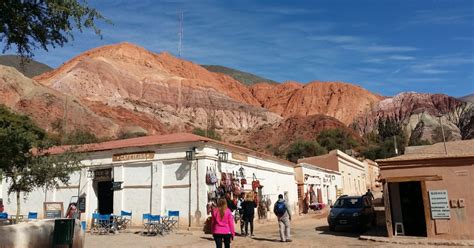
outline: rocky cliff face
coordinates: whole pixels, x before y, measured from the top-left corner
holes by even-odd
[[[262,108],[247,87],[228,76],[211,72],[196,64],[176,58],[167,53],[155,54],[137,46],[127,43],[120,43],[91,50],[73,59],[54,71],[46,73],[35,78],[39,82],[44,85],[85,100],[99,112],[101,105],[139,112],[151,118],[159,121],[171,128],[184,131],[196,127],[204,128],[209,125],[214,125],[219,129],[242,130],[268,123],[279,121],[281,117]],[[129,122],[136,122],[132,118]],[[208,123],[211,118],[213,123]]]
[[[390,116],[405,126],[408,132],[415,130],[418,135],[428,140],[432,131],[440,123],[436,116],[441,115],[445,127],[453,132],[455,139],[472,137],[474,133],[474,108],[469,104],[445,95],[406,93],[385,99],[360,87],[345,83],[333,82],[311,82],[307,84],[288,82],[281,84],[259,83],[248,87],[226,75],[209,71],[197,64],[176,58],[167,53],[156,54],[127,42],[93,49],[76,57],[54,70],[38,76],[32,80],[25,77],[12,68],[0,67],[0,104],[4,104],[18,112],[29,115],[48,131],[55,131],[57,124],[67,123],[68,130],[83,129],[99,136],[116,137],[119,132],[142,132],[153,134],[190,131],[197,127],[202,128],[213,126],[226,140],[260,150],[273,151],[282,149],[298,138],[313,139],[324,129],[353,127],[361,134],[373,131],[379,118]]]
[[[423,122],[422,139],[430,141],[434,129],[440,125],[440,121],[439,117],[441,117],[441,122],[446,130],[452,132],[454,139],[468,138],[471,127],[470,120],[474,112],[472,105],[449,96],[441,94],[423,94],[412,92],[405,92],[379,102],[355,119],[353,126],[362,134],[368,133],[376,129],[377,122],[381,118],[389,117],[394,119],[405,127],[409,136],[416,127],[418,123]]]
[[[334,117],[347,125],[351,123],[356,116],[364,112],[364,110],[370,107],[382,99],[382,97],[374,94],[360,87],[346,83],[334,82],[311,82],[307,84],[302,84],[294,82],[287,82],[282,84],[272,85],[264,83],[254,85],[250,87],[252,93],[262,106],[285,117],[298,116],[308,116],[318,114],[328,115]]]
[[[264,125],[256,129],[252,130],[249,136],[252,139],[247,139],[243,144],[248,147],[257,150],[275,154],[278,155],[278,153],[285,150],[290,144],[299,139],[306,140],[315,140],[321,131],[328,129],[338,128],[346,130],[349,133],[353,135],[356,140],[359,139],[358,135],[352,130],[348,128],[345,124],[333,117],[322,115],[312,115],[308,116],[295,116],[287,118],[277,123],[273,124]]]
[[[101,134],[105,136],[113,134],[106,131],[117,129],[119,124],[109,119],[96,114],[79,100],[70,96],[66,107],[66,96],[60,92],[42,85],[26,77],[15,69],[11,67],[0,66],[0,103],[19,113],[30,116],[38,125],[50,132],[59,131],[54,129],[69,122],[71,131],[75,125],[80,124],[83,129],[88,131],[101,130],[105,130]],[[68,115],[64,114],[67,107]]]

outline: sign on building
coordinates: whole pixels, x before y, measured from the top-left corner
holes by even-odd
[[[63,212],[63,202],[44,202],[43,206],[44,208],[44,218],[47,219],[51,219],[62,218]]]
[[[450,211],[448,194],[447,190],[430,190],[429,193],[430,204],[431,214],[432,219],[450,219]]]
[[[108,181],[112,180],[112,170],[110,169],[101,169],[99,170],[95,170],[94,173],[94,180],[97,181]]]
[[[137,153],[132,153],[118,154],[114,154],[112,158],[113,163],[114,162],[132,160],[146,160],[153,159],[155,154],[154,152],[141,152]]]

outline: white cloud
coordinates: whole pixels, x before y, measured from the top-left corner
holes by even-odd
[[[395,60],[400,60],[404,61],[411,60],[415,60],[415,57],[410,56],[398,55],[392,55],[388,57],[388,59]]]

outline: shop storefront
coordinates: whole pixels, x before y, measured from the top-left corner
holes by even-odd
[[[447,142],[445,146],[441,143],[420,148],[414,153],[377,161],[381,170],[384,194],[386,219],[386,224],[389,237],[393,237],[399,235],[424,237],[438,239],[461,239],[474,240],[474,199],[472,183],[474,179],[474,140]]]
[[[278,194],[284,194],[291,206],[291,212],[295,209],[297,201],[294,173],[294,164],[271,156],[233,145],[190,134],[173,134],[171,135],[151,136],[99,143],[82,148],[81,153],[85,156],[82,161],[83,169],[71,176],[70,184],[61,186],[54,190],[46,191],[39,189],[29,194],[22,204],[22,212],[38,212],[40,218],[45,217],[43,202],[60,203],[65,210],[71,201],[77,201],[77,196],[81,196],[83,200],[82,220],[90,221],[91,213],[98,212],[104,214],[120,214],[121,210],[131,211],[133,224],[140,225],[142,214],[147,213],[166,215],[169,211],[179,211],[182,225],[200,225],[207,217],[207,205],[223,195],[229,194],[232,198],[241,192],[255,191],[258,196],[258,201],[266,204],[276,201]],[[16,212],[16,202],[10,201],[5,206],[5,212]],[[2,191],[2,198],[6,199],[5,186]],[[60,152],[62,149],[53,149],[52,152]]]
[[[317,210],[333,204],[341,192],[342,187],[341,176],[339,172],[322,168],[311,164],[303,163],[298,163],[295,168],[295,178],[298,184],[298,199],[301,213],[307,213],[310,209]]]

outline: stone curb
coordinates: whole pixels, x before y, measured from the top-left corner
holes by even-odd
[[[358,238],[361,240],[372,241],[377,242],[397,244],[414,245],[426,245],[441,246],[439,245],[448,246],[473,246],[474,248],[474,240],[441,240],[419,239],[413,239],[393,238],[381,237],[367,236],[363,235]]]

